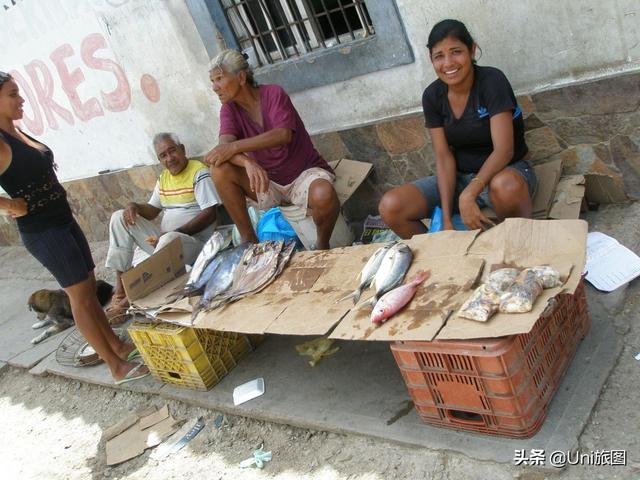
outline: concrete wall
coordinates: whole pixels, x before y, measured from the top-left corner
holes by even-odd
[[[148,139],[159,130],[174,130],[182,136],[191,153],[201,153],[213,145],[217,136],[219,104],[210,91],[207,73],[208,54],[183,0],[49,0],[20,2],[0,11],[0,40],[3,46],[1,70],[15,70],[27,100],[24,127],[54,148],[62,180],[94,176],[98,171],[156,162]],[[529,0],[523,3],[506,0],[395,0],[416,58],[415,63],[294,94],[293,99],[312,134],[352,128],[420,111],[420,94],[435,77],[424,48],[431,25],[446,16],[465,20],[484,52],[479,63],[502,68],[520,93],[527,93],[640,68],[640,13],[634,0],[562,2],[555,0]]]
[[[534,165],[560,159],[563,163],[563,174],[607,175],[616,191],[625,192],[633,199],[640,200],[640,72],[637,72],[518,97],[525,118],[526,140],[531,153],[531,160]],[[435,173],[435,167],[432,146],[420,112],[370,125],[311,136],[315,146],[327,160],[338,160],[342,158],[365,159],[374,165],[373,171],[344,206],[344,213],[356,235],[360,234],[363,221],[368,215],[377,213],[377,204],[384,192],[393,187]],[[156,164],[65,183],[72,208],[82,228],[91,241],[108,239],[108,222],[112,212],[124,206],[129,201],[146,202],[161,168]],[[0,216],[0,245],[19,243],[14,220]],[[587,178],[587,196],[589,196],[589,182]]]
[[[94,176],[100,171],[156,162],[150,142],[151,136],[158,131],[171,130],[178,132],[192,151],[204,149],[214,141],[216,106],[210,93],[206,66],[209,59],[186,7],[182,1],[136,0],[48,0],[20,2],[6,10],[0,10],[0,42],[3,46],[1,70],[13,70],[27,102],[23,127],[53,147],[60,168],[59,175],[62,180]]]

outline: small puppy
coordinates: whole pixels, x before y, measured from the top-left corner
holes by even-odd
[[[28,307],[30,311],[35,311],[39,321],[33,324],[32,328],[36,329],[50,326],[38,336],[31,340],[31,343],[36,344],[41,342],[53,334],[60,332],[74,325],[74,321],[68,296],[62,289],[56,290],[41,289],[31,294],[28,300]],[[96,292],[98,300],[103,307],[108,303],[112,296],[114,290],[112,285],[102,280],[97,280],[96,285]]]

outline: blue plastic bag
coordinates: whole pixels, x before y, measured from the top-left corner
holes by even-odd
[[[442,211],[440,207],[435,207],[432,215],[431,222],[428,233],[435,233],[441,231],[443,226],[442,215]],[[456,230],[464,231],[469,230],[463,222],[459,214],[454,214],[452,217],[452,221],[453,225]]]
[[[286,241],[291,240],[299,241],[295,231],[284,217],[278,207],[274,207],[265,212],[258,224],[257,229],[257,233],[259,241],[272,240],[282,240]]]

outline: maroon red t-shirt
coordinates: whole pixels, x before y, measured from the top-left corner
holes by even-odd
[[[223,104],[220,113],[220,135],[232,135],[238,139],[250,138],[277,128],[284,128],[292,130],[293,134],[292,142],[288,144],[254,152],[247,152],[268,172],[269,179],[281,185],[287,185],[293,182],[303,171],[313,167],[323,168],[333,173],[331,168],[315,149],[299,115],[285,91],[279,85],[264,85],[259,86],[263,127],[253,121],[245,110],[234,102]]]

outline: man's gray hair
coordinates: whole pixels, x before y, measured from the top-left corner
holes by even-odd
[[[222,51],[211,60],[209,64],[209,74],[220,68],[222,71],[236,75],[242,71],[246,71],[247,81],[254,88],[258,86],[257,82],[255,81],[253,72],[247,60],[243,54],[237,50],[231,49],[227,49]]]
[[[170,132],[162,132],[157,134],[156,134],[153,139],[153,143],[154,149],[156,148],[158,144],[164,141],[169,139],[173,141],[176,145],[180,145],[182,144],[177,134]]]

